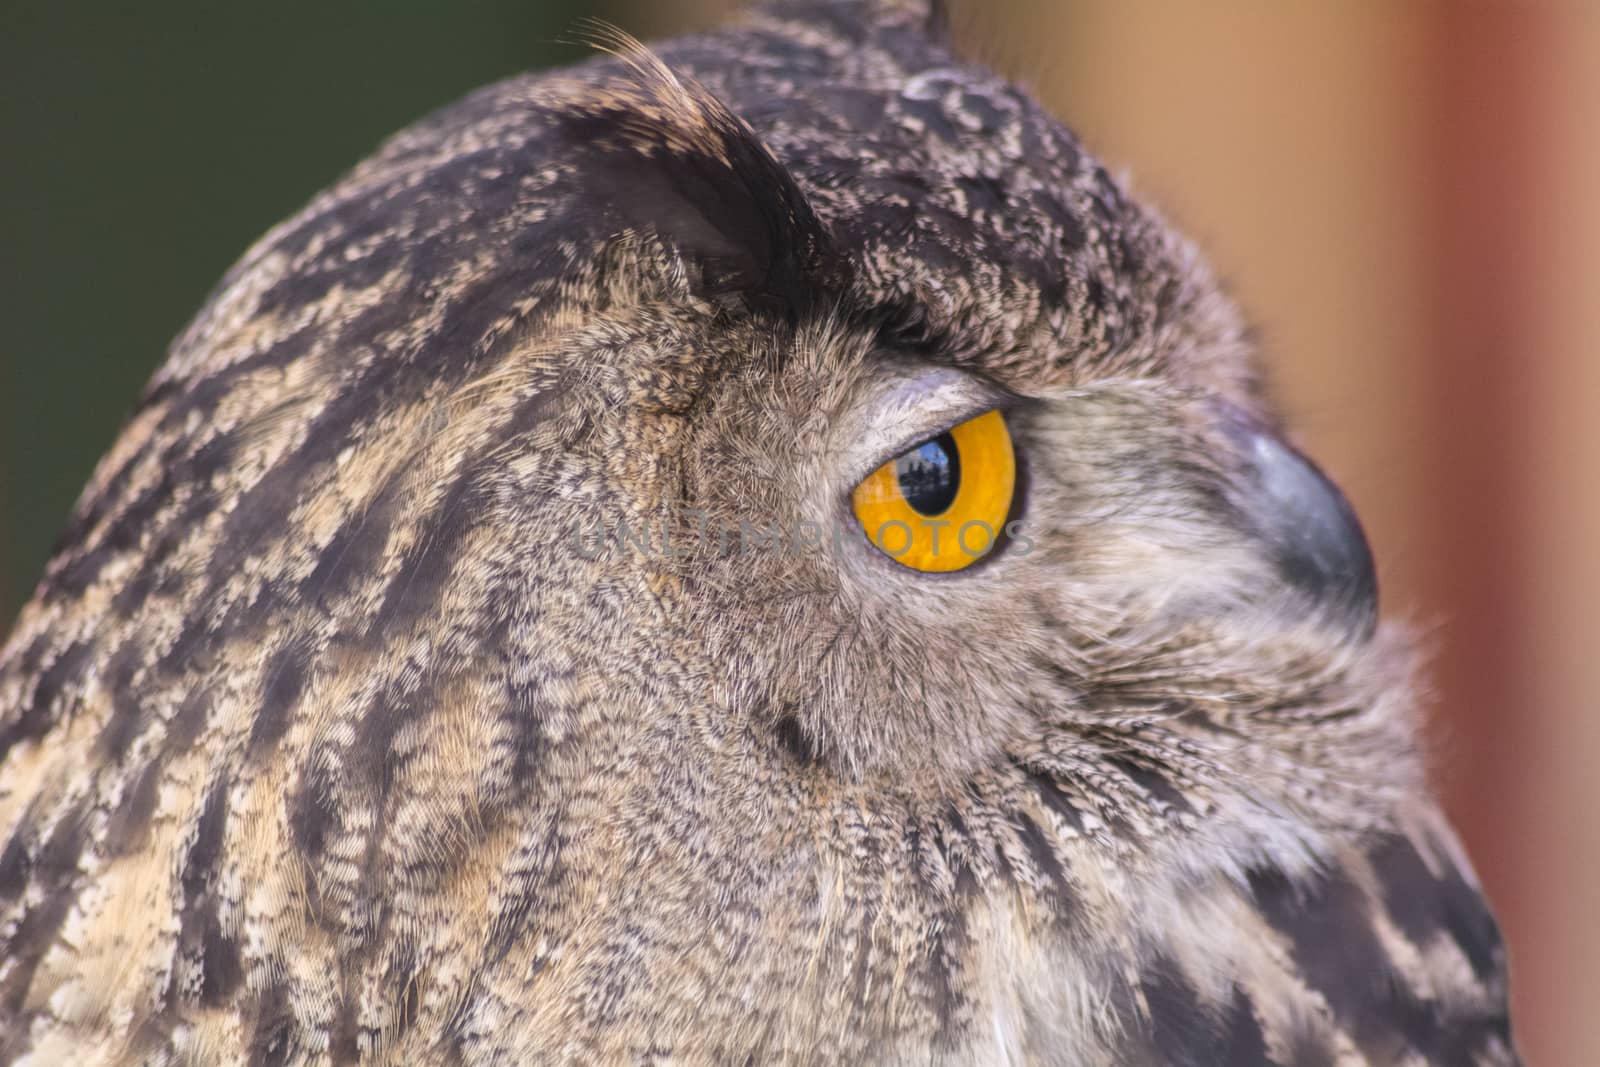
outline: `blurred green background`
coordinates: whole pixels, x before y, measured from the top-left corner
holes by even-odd
[[[580,14],[617,15],[595,0],[380,0],[227,4],[189,0],[133,3],[0,0],[0,501],[0,629],[4,631],[38,574],[73,501],[167,348],[226,268],[267,228],[294,210],[402,125],[486,82],[523,70],[581,58],[586,49],[570,42]]]

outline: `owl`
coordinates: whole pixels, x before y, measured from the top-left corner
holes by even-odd
[[[1200,256],[1019,89],[951,52],[935,8],[890,0],[781,0],[724,29],[646,49],[615,33],[590,63],[481,90],[404,131],[248,252],[181,336],[92,480],[0,659],[0,1063],[21,1065],[1004,1064],[1513,1064],[1504,952],[1474,874],[1425,783],[1415,655],[1403,631],[1378,623],[1372,556],[1337,488],[1290,443],[1263,389],[1248,329]]]

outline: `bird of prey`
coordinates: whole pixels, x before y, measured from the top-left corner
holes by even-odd
[[[779,0],[722,29],[645,49],[620,38],[589,63],[488,87],[406,129],[249,251],[178,339],[92,481],[0,657],[0,1065],[1033,1064],[1513,1064],[1504,955],[1491,914],[1423,773],[1414,654],[1403,632],[1380,623],[1369,547],[1344,497],[1291,443],[1263,389],[1249,331],[1199,255],[1020,89],[953,53],[927,4],[892,0]]]

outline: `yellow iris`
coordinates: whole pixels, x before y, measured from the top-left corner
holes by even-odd
[[[1003,533],[1012,505],[1016,477],[1014,449],[1004,418],[998,410],[991,410],[915,447],[877,469],[856,487],[851,497],[855,513],[872,543],[900,564],[923,572],[949,572],[963,569],[988,553]]]

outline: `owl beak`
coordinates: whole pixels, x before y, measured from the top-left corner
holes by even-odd
[[[1370,548],[1355,512],[1341,491],[1314,463],[1269,431],[1253,428],[1243,432],[1249,461],[1246,477],[1255,483],[1246,489],[1248,517],[1272,551],[1280,573],[1288,583],[1310,598],[1330,622],[1343,625],[1364,641],[1376,627],[1378,600],[1377,580]]]

